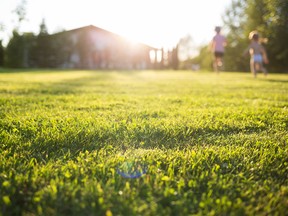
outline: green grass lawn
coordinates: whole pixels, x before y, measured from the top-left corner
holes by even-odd
[[[288,74],[270,74],[266,79],[260,75],[255,80],[250,73],[223,73],[219,75],[207,72],[163,71],[113,72],[87,71],[13,71],[13,73],[0,72],[0,215],[108,215],[261,215],[287,215],[288,197]]]

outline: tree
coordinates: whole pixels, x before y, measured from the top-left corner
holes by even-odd
[[[41,24],[40,23],[40,28],[39,35],[48,35],[48,31],[45,20],[43,17]]]
[[[265,29],[265,33],[269,36],[267,46],[268,53],[272,67],[276,70],[288,71],[288,45],[287,41],[288,35],[288,0],[265,0],[266,4],[267,11],[265,17],[266,24],[267,28]]]
[[[48,35],[48,31],[46,26],[45,19],[42,19],[42,21],[39,27],[39,33],[36,39],[36,46],[34,50],[33,51],[33,56],[36,60],[37,64],[37,67],[42,67],[46,68],[51,66],[49,55],[51,47],[50,41]]]
[[[4,48],[2,44],[2,40],[0,40],[0,67],[4,66]]]
[[[248,44],[248,35],[250,31],[255,30],[259,31],[262,37],[268,37],[268,43],[264,44],[267,50],[270,61],[269,68],[271,70],[280,71],[284,71],[288,69],[288,46],[287,42],[288,34],[288,0],[233,0],[230,6],[227,10],[223,18],[225,24],[230,31],[227,38],[230,45],[226,50],[226,58],[225,62],[230,64],[226,66],[233,70],[247,70],[247,63],[248,59],[241,57],[242,52]]]
[[[21,24],[25,19],[26,15],[26,0],[22,0],[20,4],[18,5],[17,6],[13,12],[17,14],[18,20],[18,26],[15,27],[12,33],[12,37],[8,43],[8,44],[5,50],[4,65],[10,67],[24,67],[28,66],[28,52],[27,48],[28,44],[25,43],[29,41],[32,39],[33,35],[26,34],[25,36],[19,34],[19,28]]]
[[[23,39],[16,29],[13,31],[13,35],[8,44],[6,48],[5,61],[5,66],[10,67],[22,67],[23,65],[23,43]]]
[[[171,65],[174,70],[178,70],[179,65],[178,50],[178,44],[176,47],[172,49],[171,61]]]
[[[180,61],[184,61],[192,57],[195,52],[196,49],[195,48],[193,40],[191,36],[192,35],[186,35],[186,36],[180,39],[178,43],[178,53],[179,59]]]
[[[32,58],[32,50],[35,49],[36,43],[35,44],[36,38],[33,33],[26,33],[22,35],[19,34],[17,30],[13,30],[13,35],[8,44],[6,48],[5,55],[5,66],[10,67],[18,68],[29,67],[34,66],[36,63],[34,58]]]
[[[223,20],[226,27],[229,31],[227,37],[228,45],[226,48],[224,59],[225,65],[226,70],[233,71],[244,71],[249,70],[249,64],[247,68],[247,59],[242,57],[241,53],[246,47],[247,39],[245,31],[245,24],[246,18],[245,9],[245,0],[232,0],[230,7],[226,9],[225,15],[223,16]]]
[[[192,63],[195,64],[200,65],[200,68],[203,70],[208,70],[208,71],[212,70],[212,60],[213,62],[212,54],[209,49],[209,45],[207,45],[200,48],[199,55],[196,57],[192,59]]]
[[[0,39],[0,67],[4,66],[4,56],[5,54],[4,49],[1,38]],[[3,23],[1,21],[0,23],[0,32],[3,32],[5,28]]]
[[[17,6],[13,12],[16,13],[16,14],[18,18],[18,27],[16,27],[16,29],[20,29],[19,28],[21,24],[26,18],[26,0],[22,0],[20,4],[18,5]]]

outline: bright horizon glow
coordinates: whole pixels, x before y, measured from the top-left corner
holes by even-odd
[[[44,17],[48,31],[50,34],[64,30],[69,30],[85,26],[92,25],[101,28],[128,38],[134,41],[141,42],[154,47],[159,48],[170,49],[176,46],[180,39],[188,35],[191,35],[196,47],[209,42],[214,34],[214,27],[217,25],[223,25],[221,17],[224,13],[225,9],[232,0],[197,0],[199,1],[184,0],[98,0],[26,0],[27,4],[26,9],[26,21],[21,24],[20,32],[30,32],[39,33],[39,27]],[[0,20],[5,26],[5,31],[0,34],[0,39],[7,37],[7,33],[11,38],[11,33],[17,22],[15,22],[17,16],[11,13],[21,1],[2,0],[0,11]]]

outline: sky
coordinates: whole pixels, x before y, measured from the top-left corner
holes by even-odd
[[[154,47],[168,49],[175,47],[179,40],[190,34],[196,47],[209,43],[215,32],[214,29],[216,25],[223,26],[222,16],[224,15],[225,10],[230,4],[231,0],[26,0],[26,20],[23,21],[19,29],[22,32],[33,32],[38,34],[40,24],[44,18],[49,33],[52,34],[64,30],[69,30],[89,25],[93,25],[125,37],[137,42],[141,42]],[[3,44],[7,43],[9,37],[11,37],[12,31],[17,24],[17,17],[13,10],[24,0],[0,0],[0,23],[4,24],[5,30],[0,33],[0,39],[3,39]]]

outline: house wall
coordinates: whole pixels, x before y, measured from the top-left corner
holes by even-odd
[[[69,57],[64,63],[63,61],[62,67],[67,68],[77,68],[100,69],[148,69],[153,67],[153,63],[152,63],[149,55],[151,48],[143,44],[138,44],[132,43],[119,36],[101,29],[92,26],[66,32],[65,33],[65,39],[70,41],[71,47],[70,46]]]

